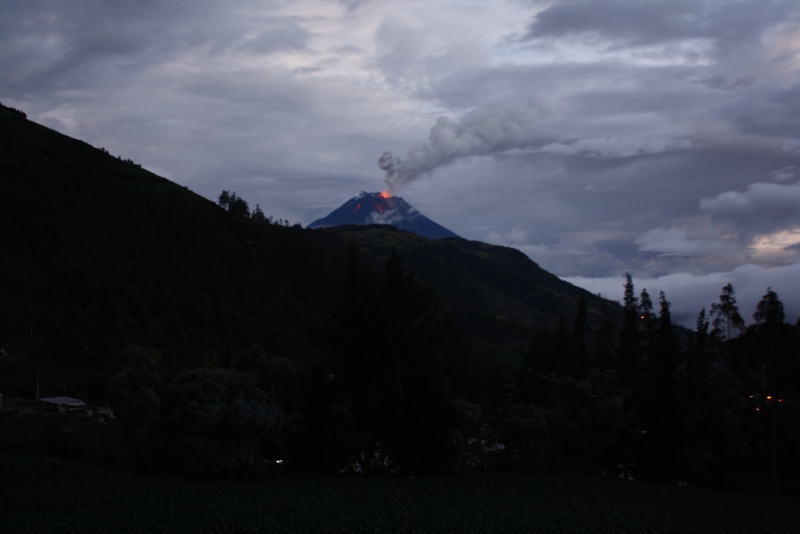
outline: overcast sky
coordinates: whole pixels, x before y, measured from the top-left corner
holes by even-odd
[[[619,301],[626,271],[655,298],[664,289],[675,319],[691,325],[700,309],[716,300],[726,282],[734,284],[743,317],[750,317],[768,285],[780,295],[792,323],[800,313],[800,4],[795,0],[238,0],[0,0],[0,103],[27,111],[29,118],[139,164],[210,199],[229,189],[273,216],[308,225],[360,192],[391,188],[428,217],[469,239],[517,247],[555,275]]]

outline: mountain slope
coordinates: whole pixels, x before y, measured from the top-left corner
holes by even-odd
[[[597,323],[602,300],[543,271],[517,250],[457,239],[432,240],[388,226],[343,226],[314,230],[276,225],[234,216],[212,202],[137,165],[27,120],[21,113],[0,106],[0,347],[29,365],[0,371],[0,391],[10,395],[9,384],[21,384],[33,395],[37,370],[42,372],[42,395],[88,392],[101,397],[106,378],[124,362],[126,346],[152,347],[166,365],[179,368],[223,363],[233,347],[255,344],[298,361],[318,361],[328,350],[327,330],[338,312],[349,240],[356,239],[362,251],[361,259],[380,275],[391,246],[397,247],[405,268],[421,281],[434,287],[439,305],[472,340],[477,353],[486,348],[494,354],[525,348],[533,327],[555,324],[561,316],[571,324],[579,297],[587,298],[592,319]]]
[[[460,239],[439,241],[430,240],[386,226],[363,227],[353,225],[325,229],[327,231],[356,242],[371,257],[381,261],[387,257],[393,246],[398,250],[407,268],[420,281],[435,288],[441,307],[470,335],[509,348],[524,350],[533,328],[554,327],[562,317],[572,324],[579,300],[583,297],[587,304],[590,322],[596,329],[602,320],[604,305],[608,313],[615,314],[619,313],[619,305],[592,294],[549,273],[516,249]]]
[[[101,370],[113,368],[113,356],[121,346],[135,345],[165,348],[186,365],[223,354],[232,343],[244,344],[257,343],[287,352],[308,352],[308,341],[319,347],[329,307],[337,295],[337,278],[344,264],[344,247],[329,237],[302,230],[237,219],[200,195],[96,148],[40,126],[6,109],[0,109],[0,295],[0,345],[15,353],[25,353]]]
[[[317,228],[348,225],[359,225],[386,224],[431,239],[459,238],[458,235],[429,219],[408,204],[404,199],[384,193],[371,193],[361,192],[325,217],[311,223],[308,228]]]

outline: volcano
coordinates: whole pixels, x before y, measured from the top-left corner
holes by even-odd
[[[347,225],[358,225],[385,224],[431,239],[459,238],[458,235],[424,216],[400,197],[390,195],[386,193],[371,193],[361,192],[325,217],[311,223],[307,228],[317,228]]]

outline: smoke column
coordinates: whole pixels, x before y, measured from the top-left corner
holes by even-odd
[[[380,168],[385,171],[389,191],[431,172],[438,167],[449,164],[465,157],[497,154],[512,149],[539,148],[552,140],[533,130],[534,124],[543,117],[542,111],[528,102],[504,100],[472,110],[456,121],[440,116],[431,131],[428,142],[416,144],[410,148],[403,159],[390,150],[385,151],[379,159]]]

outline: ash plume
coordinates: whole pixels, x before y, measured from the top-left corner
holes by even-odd
[[[539,148],[552,140],[535,131],[534,126],[543,116],[542,111],[530,102],[505,100],[474,109],[457,120],[439,116],[435,126],[431,129],[428,142],[413,145],[402,159],[391,150],[384,152],[379,160],[380,168],[386,172],[385,180],[390,191],[398,187],[431,172],[438,167],[449,164],[466,157],[491,155],[514,149]]]

